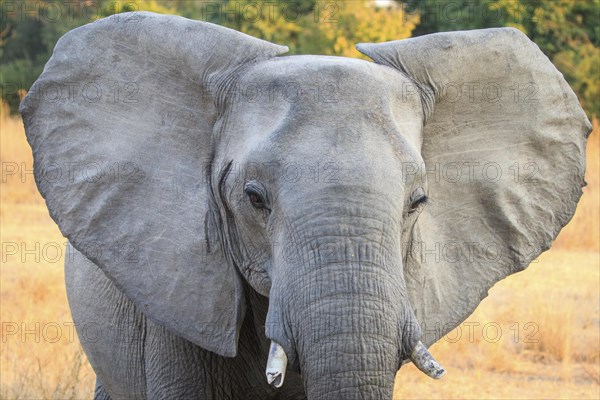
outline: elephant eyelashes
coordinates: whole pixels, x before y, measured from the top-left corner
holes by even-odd
[[[424,192],[425,191],[421,188],[417,188],[411,195],[411,203],[409,212],[412,212],[417,210],[421,205],[426,203],[427,201],[427,197]]]
[[[244,190],[252,205],[256,208],[261,209],[266,208],[265,192],[261,185],[255,182],[249,182],[245,184]]]

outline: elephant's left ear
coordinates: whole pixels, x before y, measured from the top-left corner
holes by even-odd
[[[28,140],[33,150],[35,179],[51,215],[73,246],[96,264],[136,305],[146,316],[200,346],[225,356],[236,355],[238,334],[244,315],[244,296],[238,271],[227,261],[216,229],[222,222],[213,206],[209,173],[219,134],[214,132],[216,120],[227,112],[222,109],[223,98],[233,89],[236,75],[247,66],[286,52],[286,48],[216,25],[170,15],[137,12],[114,15],[73,30],[59,40],[48,63],[21,106]]]
[[[425,165],[405,168],[409,173],[422,173],[427,178],[430,201],[423,209],[412,232],[412,246],[407,258],[405,273],[409,294],[418,320],[423,324],[424,342],[430,345],[463,321],[487,294],[487,290],[504,277],[524,269],[542,252],[548,249],[560,230],[573,216],[584,185],[585,145],[591,126],[572,91],[561,75],[537,46],[518,30],[510,28],[492,29],[434,34],[406,40],[375,44],[359,44],[358,49],[380,64],[396,68],[403,76],[406,91],[420,93],[425,117],[421,150]]]

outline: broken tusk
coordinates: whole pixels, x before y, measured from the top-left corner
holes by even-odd
[[[437,362],[422,343],[423,342],[419,341],[411,353],[409,357],[410,359],[416,367],[430,377],[435,379],[439,379],[443,377],[446,372],[444,368]]]
[[[280,388],[283,384],[288,361],[287,356],[284,351],[282,347],[278,344],[272,340],[270,347],[266,370],[266,375],[268,383],[276,388]]]

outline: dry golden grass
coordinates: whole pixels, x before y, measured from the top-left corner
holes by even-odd
[[[500,282],[471,317],[462,326],[462,335],[455,331],[432,347],[432,352],[449,370],[443,381],[432,381],[409,365],[403,367],[396,380],[395,398],[447,398],[452,399],[511,398],[600,398],[599,336],[600,322],[599,196],[598,122],[588,145],[588,186],[573,221],[560,235],[555,246],[524,272]],[[48,215],[43,201],[37,192],[31,173],[22,169],[31,170],[32,160],[20,120],[0,115],[2,178],[0,201],[2,260],[0,271],[0,318],[2,325],[0,340],[0,399],[61,399],[92,398],[94,375],[73,333],[65,292],[62,259],[56,256],[56,250],[64,251],[64,240]],[[38,252],[26,253],[23,248],[34,249],[37,242],[40,246]],[[7,174],[12,165],[17,168],[17,175]],[[496,342],[495,324],[502,330]],[[34,254],[43,254],[37,261]],[[469,325],[474,335],[469,337]],[[19,329],[15,335],[11,329]]]
[[[8,118],[4,114],[0,118],[0,159],[2,167],[0,198],[0,240],[2,247],[0,274],[0,319],[2,326],[0,337],[0,399],[69,399],[92,398],[95,377],[79,345],[68,307],[64,285],[63,260],[57,253],[58,248],[63,253],[65,240],[48,214],[43,200],[37,191],[32,174],[25,171],[32,169],[32,159],[20,119]],[[33,250],[30,254],[22,250]],[[12,175],[13,167],[17,174]]]
[[[430,349],[449,371],[442,381],[431,381],[411,365],[404,366],[397,376],[395,398],[490,399],[494,398],[511,399],[591,399],[600,398],[599,333],[600,309],[599,300],[600,260],[597,252],[550,250],[524,272],[514,275],[497,284],[471,317]]]

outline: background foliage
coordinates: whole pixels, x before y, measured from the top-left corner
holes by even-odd
[[[58,38],[69,30],[99,18],[120,12],[142,10],[181,15],[192,19],[205,20],[230,27],[260,38],[289,46],[291,54],[317,54],[362,57],[354,48],[355,43],[394,40],[435,32],[505,26],[511,26],[520,29],[536,42],[564,75],[577,94],[588,115],[600,115],[600,97],[598,79],[600,72],[600,0],[407,0],[403,1],[347,0],[211,0],[0,0],[0,82],[3,100],[9,103],[11,111],[16,113],[20,99],[40,74]]]

